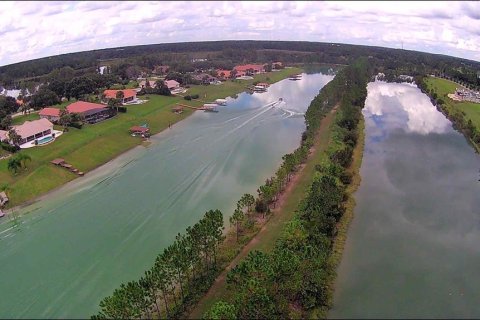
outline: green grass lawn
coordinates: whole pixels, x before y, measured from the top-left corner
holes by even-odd
[[[76,175],[62,168],[53,165],[49,162],[56,158],[63,158],[81,171],[87,172],[105,163],[124,152],[141,143],[142,139],[137,137],[131,137],[127,130],[132,126],[147,123],[153,135],[168,127],[169,123],[173,123],[182,120],[194,111],[186,108],[183,113],[178,115],[171,112],[171,107],[179,102],[191,105],[202,105],[200,101],[187,101],[178,96],[169,97],[154,95],[138,97],[149,101],[144,104],[127,106],[127,113],[120,113],[113,118],[93,125],[86,124],[82,129],[69,128],[69,131],[57,138],[55,142],[44,146],[21,150],[20,152],[28,154],[33,160],[27,164],[27,169],[15,175],[8,171],[7,166],[8,160],[0,160],[0,181],[2,186],[7,184],[10,199],[9,207],[18,205],[35,198],[77,177]],[[257,75],[254,80],[240,81],[236,82],[228,81],[221,85],[193,86],[188,90],[187,94],[199,93],[201,100],[206,93],[208,101],[234,95],[244,91],[246,86],[251,84],[255,81],[266,81],[266,77],[270,78],[269,82],[273,83],[287,77],[290,73],[298,73],[302,69],[287,69],[286,71]],[[14,119],[14,124],[20,124],[27,120],[39,119],[38,113],[18,117]],[[63,109],[70,101],[58,106]]]
[[[444,79],[435,77],[429,77],[425,80],[427,85],[428,89],[433,89],[437,94],[445,103],[449,112],[461,111],[465,113],[467,120],[470,119],[479,130],[480,128],[480,104],[471,102],[462,102],[454,101],[448,97],[448,94],[456,92],[455,90],[459,85],[449,80]]]

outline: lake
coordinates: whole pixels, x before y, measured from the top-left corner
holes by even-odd
[[[97,312],[99,302],[122,283],[138,279],[152,265],[157,254],[174,241],[176,235],[195,223],[210,209],[220,209],[228,220],[241,196],[245,193],[256,195],[256,190],[268,177],[272,176],[282,161],[282,156],[292,151],[300,145],[301,134],[305,129],[303,114],[320,89],[334,77],[329,75],[315,74],[304,74],[300,81],[284,80],[272,85],[265,93],[242,93],[235,99],[229,97],[227,106],[219,108],[219,113],[198,112],[152,138],[149,147],[138,147],[124,154],[102,167],[66,185],[45,199],[23,209],[17,224],[4,217],[0,226],[0,318],[85,318]]]
[[[450,121],[432,105],[429,99],[415,85],[378,82],[368,84],[368,95],[363,112],[366,123],[366,136],[364,156],[360,172],[362,179],[360,187],[354,196],[357,202],[354,218],[350,226],[345,250],[338,272],[334,302],[329,318],[480,318],[480,277],[477,269],[480,263],[480,158],[462,135],[454,130]]]

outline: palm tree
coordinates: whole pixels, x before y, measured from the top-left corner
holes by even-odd
[[[32,160],[30,156],[27,154],[23,153],[19,153],[16,158],[20,163],[22,167],[26,170],[27,169],[26,162]]]
[[[9,159],[7,167],[9,171],[13,172],[16,175],[21,167],[21,163],[18,159],[17,157],[14,157]]]
[[[58,121],[61,126],[63,126],[63,131],[66,131],[69,123],[72,122],[72,118],[71,114],[68,113],[66,109],[62,109],[60,112],[60,116]]]
[[[119,99],[122,104],[123,102],[124,96],[124,92],[122,91],[117,91],[116,95],[116,99]]]
[[[22,137],[19,135],[18,134],[14,128],[11,128],[8,132],[8,136],[10,141],[15,145],[19,145],[22,140]]]

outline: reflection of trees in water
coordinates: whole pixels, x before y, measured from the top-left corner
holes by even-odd
[[[339,69],[339,67],[338,66],[319,64],[307,64],[304,66],[304,70],[306,74],[315,74],[320,73],[324,75],[335,75]]]

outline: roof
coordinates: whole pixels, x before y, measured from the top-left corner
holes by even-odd
[[[165,80],[164,82],[166,86],[170,89],[170,88],[174,88],[179,86],[179,82],[178,82],[175,80]]]
[[[217,73],[218,76],[221,76],[222,72],[224,75],[224,77],[229,78],[231,75],[231,70],[218,70]]]
[[[124,98],[136,97],[137,92],[133,89],[125,89],[121,90],[105,90],[104,93],[106,98],[111,99],[116,98],[116,96],[117,92],[122,91],[124,94]]]
[[[264,65],[256,64],[245,64],[247,65],[243,65],[235,66],[234,69],[238,71],[244,71],[244,72],[250,69],[257,70],[262,70],[264,69]]]
[[[7,131],[1,130],[0,131],[0,141],[6,140],[7,138]]]
[[[47,108],[43,108],[39,113],[40,116],[46,116],[59,117],[60,115],[60,109],[56,108],[52,108],[48,107]]]
[[[149,80],[148,82],[150,86],[150,87],[154,88],[156,85],[156,81],[152,80]],[[146,84],[147,84],[145,80],[142,80],[141,82],[140,80],[139,87],[146,86]]]
[[[82,101],[78,101],[71,104],[66,108],[69,113],[84,113],[88,111],[100,109],[105,109],[106,107],[105,106],[101,104],[93,103]]]
[[[138,126],[134,126],[130,128],[130,131],[133,132],[148,132],[149,130],[149,128]]]
[[[18,135],[19,135],[24,139],[31,136],[36,134],[53,128],[53,124],[48,120],[44,118],[41,119],[32,121],[27,121],[21,125],[15,126],[14,127],[14,128]]]
[[[52,164],[59,165],[65,162],[65,160],[61,158],[58,158],[51,161]]]

